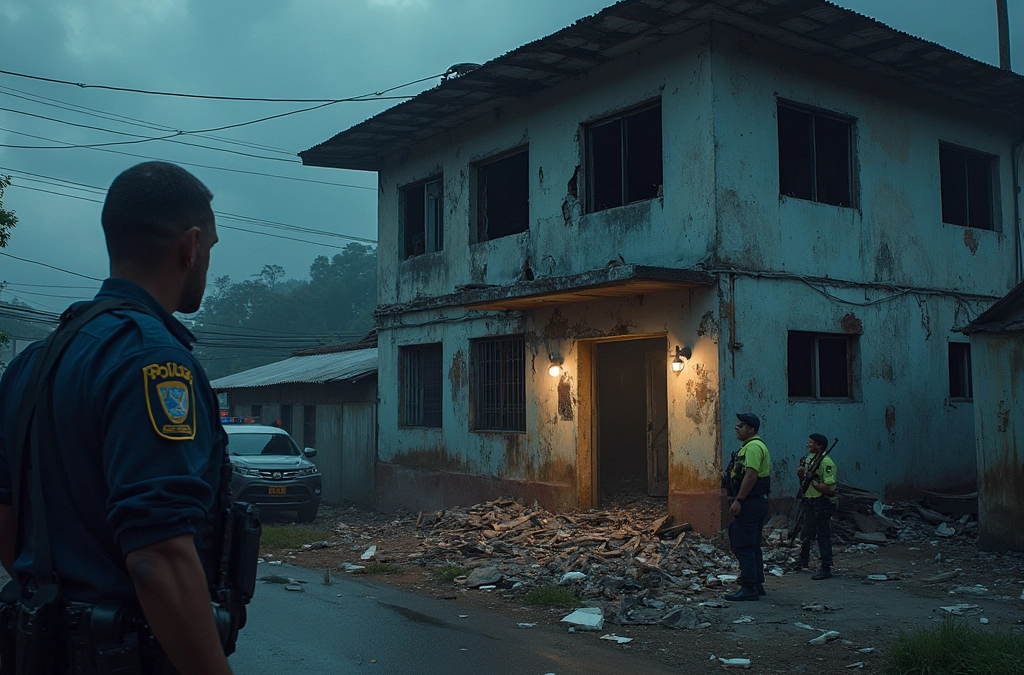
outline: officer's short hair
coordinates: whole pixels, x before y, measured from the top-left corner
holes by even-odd
[[[150,161],[133,166],[116,177],[108,190],[102,212],[101,219],[110,259],[123,260],[132,259],[142,262],[155,262],[162,258],[180,235],[190,226],[197,224],[194,219],[199,216],[201,227],[205,216],[212,213],[211,204],[213,196],[209,189],[187,170],[168,162]]]

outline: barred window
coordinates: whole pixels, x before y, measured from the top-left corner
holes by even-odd
[[[442,370],[442,344],[430,344],[399,347],[400,373],[400,426],[412,426],[438,428],[442,427],[441,398]]]
[[[475,388],[475,403],[473,413],[473,429],[483,431],[501,431],[526,432],[525,343],[523,335],[497,338],[480,339],[474,342]]]

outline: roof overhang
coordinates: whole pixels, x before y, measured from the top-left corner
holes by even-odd
[[[464,286],[455,293],[414,303],[379,308],[377,314],[382,315],[446,307],[464,307],[476,310],[504,311],[529,310],[575,303],[640,295],[713,285],[716,277],[706,271],[622,264],[578,274],[521,281],[512,286]]]
[[[862,15],[821,0],[623,0],[560,31],[523,46],[462,75],[454,77],[299,154],[305,165],[378,171],[386,157],[534,93],[568,81],[600,65],[712,22],[726,25],[819,58],[824,59],[1018,119],[1024,116],[1024,78],[900,31]]]
[[[990,333],[1019,332],[1024,331],[1024,280],[1015,286],[1008,294],[996,302],[961,331],[968,335],[975,333]]]

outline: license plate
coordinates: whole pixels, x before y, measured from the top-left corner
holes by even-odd
[[[287,494],[287,487],[268,487],[268,494],[273,495],[283,495]]]

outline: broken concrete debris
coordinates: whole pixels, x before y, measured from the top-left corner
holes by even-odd
[[[834,630],[830,630],[823,633],[817,637],[809,640],[809,644],[816,646],[821,646],[832,640],[836,639],[840,637],[840,633]]]
[[[569,624],[571,628],[586,631],[591,630],[596,631],[602,629],[604,624],[603,610],[599,607],[587,607],[578,609],[561,619],[561,621]]]

